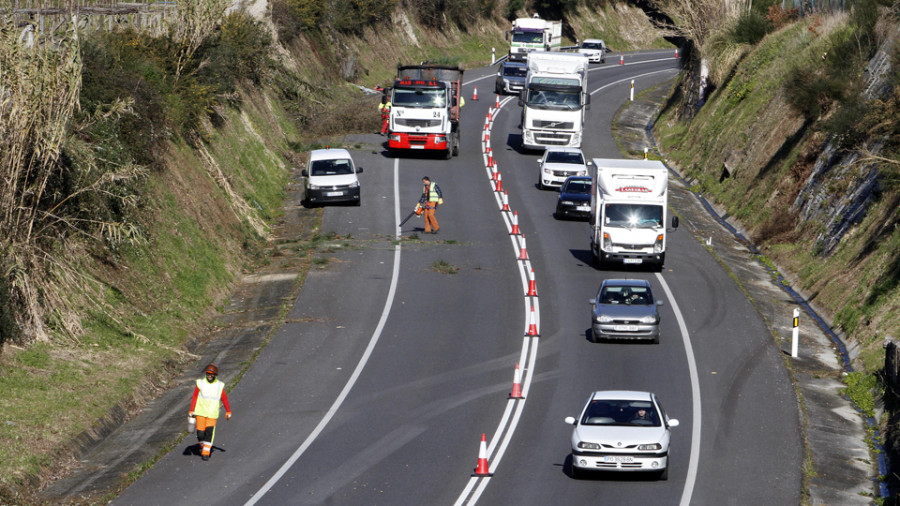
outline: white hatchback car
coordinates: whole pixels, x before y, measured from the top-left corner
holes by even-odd
[[[597,39],[585,39],[580,45],[578,49],[579,53],[586,55],[590,63],[605,63],[605,57],[608,50],[603,40]]]
[[[543,157],[538,159],[539,169],[538,187],[543,190],[549,187],[559,188],[569,176],[589,176],[588,169],[592,162],[586,161],[582,150],[577,148],[546,148]]]
[[[360,185],[357,174],[363,172],[363,167],[356,167],[348,150],[344,149],[320,149],[311,151],[307,167],[301,174],[305,179],[304,188],[306,205],[313,206],[320,204],[334,202],[348,202],[360,206]]]
[[[631,391],[598,391],[591,394],[578,419],[571,417],[564,418],[566,423],[575,426],[571,438],[571,473],[573,478],[578,478],[585,471],[655,472],[660,480],[668,480],[668,458],[670,439],[670,428],[679,426],[678,420],[668,418],[655,395],[649,392]]]

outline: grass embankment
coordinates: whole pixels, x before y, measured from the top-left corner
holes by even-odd
[[[203,41],[175,78],[180,46],[168,36],[155,37],[133,32],[81,34],[84,70],[80,109],[72,119],[64,159],[74,170],[115,173],[119,166],[134,165],[145,169],[140,179],[114,188],[132,204],[126,209],[101,201],[79,202],[92,213],[100,211],[112,222],[128,223],[133,235],[112,239],[87,226],[82,235],[53,246],[76,274],[69,297],[83,333],[68,334],[52,321],[60,314],[48,314],[49,341],[36,343],[25,337],[5,342],[0,361],[0,503],[30,502],[38,486],[62,473],[79,450],[72,445],[79,435],[102,436],[103,428],[120,423],[166,386],[167,381],[195,359],[184,344],[204,338],[210,323],[243,273],[266,261],[268,228],[279,219],[290,167],[299,167],[303,153],[323,136],[378,130],[380,122],[374,106],[379,97],[367,96],[349,82],[370,86],[390,84],[397,64],[430,60],[473,67],[489,63],[493,46],[501,57],[507,48],[503,33],[509,22],[496,17],[478,18],[462,29],[456,25],[428,28],[399,8],[393,14],[402,28],[366,26],[349,35],[334,31],[311,31],[286,43],[287,52],[269,52],[268,32],[242,15],[232,15]],[[639,49],[643,43],[629,38],[637,25],[650,26],[639,10],[620,6],[593,17],[589,10],[578,11],[588,21],[572,20],[579,38],[603,37],[619,50]],[[299,271],[318,261],[311,259],[296,266]],[[327,232],[310,240],[311,249]]]

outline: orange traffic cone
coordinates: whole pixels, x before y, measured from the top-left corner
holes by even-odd
[[[520,235],[520,231],[518,223],[517,215],[517,211],[513,212],[512,230],[510,234],[511,235]]]
[[[620,65],[624,65],[624,55],[620,55]]]
[[[487,150],[488,160],[488,168],[490,168],[494,166],[494,162],[492,154],[492,149],[487,147],[486,152]]]
[[[495,105],[495,109],[498,109],[500,104],[499,103],[499,95],[496,96]]]
[[[491,117],[490,113],[487,113],[486,116],[485,126],[485,130],[488,130],[491,122]]]
[[[526,247],[525,236],[523,233],[521,236],[520,243],[521,245],[520,250],[520,254],[518,258],[520,260],[527,260],[528,258]]]
[[[512,391],[509,396],[510,399],[523,399],[521,383],[521,371],[517,362],[515,369],[514,380]]]
[[[503,203],[501,210],[503,212],[509,212],[510,210],[508,202],[508,192],[504,189],[502,201]]]
[[[537,328],[535,321],[535,316],[534,307],[532,306],[531,308],[529,328],[528,329],[527,336],[535,337],[539,336]]]
[[[473,91],[473,95],[472,99],[473,101],[477,101],[478,100],[477,87],[475,87]]]
[[[678,48],[676,48],[675,53],[675,58],[678,58]]]
[[[536,287],[536,283],[534,275],[534,269],[532,268],[529,273],[529,287],[528,292],[525,296],[537,297]]]
[[[472,476],[492,476],[492,473],[489,472],[487,457],[486,442],[486,434],[483,433],[480,444],[478,461],[477,466]]]
[[[495,191],[497,192],[501,192],[503,191],[502,186],[502,176],[498,171],[497,175]]]
[[[484,142],[487,143],[490,141],[490,131],[488,130],[486,130],[484,134]]]

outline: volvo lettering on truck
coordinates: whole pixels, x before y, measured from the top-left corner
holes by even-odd
[[[464,71],[455,66],[427,65],[398,66],[398,76],[391,90],[391,106],[388,133],[388,144],[389,152],[394,155],[397,150],[431,150],[442,151],[447,158],[458,155],[460,136],[460,108],[463,103],[459,92]]]
[[[533,52],[527,57],[528,67],[525,87],[518,102],[523,106],[521,126],[522,130],[522,148],[528,150],[544,149],[548,147],[565,147],[580,148],[582,143],[585,115],[590,103],[590,96],[587,92],[588,58],[579,53]]]
[[[661,161],[644,160],[604,159],[594,158],[593,162],[596,172],[592,182],[591,215],[590,214],[592,256],[597,266],[602,268],[614,264],[650,264],[660,271],[665,263],[666,247],[667,193],[668,171]],[[678,218],[672,217],[672,228],[678,228]]]

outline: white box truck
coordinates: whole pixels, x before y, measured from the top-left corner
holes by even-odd
[[[590,218],[592,255],[596,265],[601,268],[613,264],[649,264],[661,271],[665,261],[666,247],[667,193],[668,171],[661,161],[593,158],[595,173],[592,183],[591,212]],[[678,219],[676,215],[672,220],[672,228],[678,228]]]
[[[552,51],[559,51],[561,43],[562,22],[545,20],[536,16],[531,18],[518,18],[513,21],[512,28],[505,34],[510,42],[508,61],[524,61],[528,53],[535,50]]]
[[[522,107],[522,148],[526,150],[544,149],[548,147],[567,147],[580,148],[582,144],[585,112],[590,107],[590,96],[587,89],[587,80],[589,64],[586,55],[575,53],[547,52],[531,52],[527,58],[528,66],[525,87],[520,96],[519,103]]]

